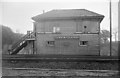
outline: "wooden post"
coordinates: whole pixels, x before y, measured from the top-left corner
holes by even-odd
[[[32,41],[33,43],[33,54],[35,54],[34,51],[35,51],[34,48],[34,40]]]
[[[37,24],[38,23],[34,22],[34,34],[35,38],[34,45],[34,54],[37,54],[37,31],[36,26],[37,28]]]
[[[112,20],[111,7],[111,0],[110,1],[110,5],[109,10],[110,8],[109,12],[110,10],[110,57],[112,54]]]

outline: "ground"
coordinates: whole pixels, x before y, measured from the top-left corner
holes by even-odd
[[[118,71],[114,70],[115,71],[111,70],[81,70],[67,69],[42,69],[36,68],[38,69],[34,68],[26,68],[28,69],[24,68],[20,69],[22,68],[3,68],[3,76],[60,76],[58,77],[64,76],[69,77],[67,76],[76,77],[89,77],[87,76],[92,77],[90,76],[94,77],[93,76],[97,78],[98,77],[113,77],[118,76]]]
[[[29,78],[119,78],[117,74],[112,75],[110,75],[114,73],[112,73],[108,72],[110,73],[101,73],[91,72],[87,72],[81,71],[83,72],[74,71],[73,73],[74,68],[76,71],[77,69],[81,70],[81,66],[82,66],[82,70],[85,69],[86,71],[86,68],[90,70],[93,68],[97,69],[95,70],[101,70],[99,69],[105,70],[109,70],[116,71],[118,69],[118,65],[117,63],[113,64],[109,63],[110,64],[104,64],[104,63],[100,65],[97,64],[97,63],[94,65],[90,63],[90,64],[72,62],[70,65],[70,62],[63,63],[58,62],[56,63],[52,62],[48,63],[44,62],[43,63],[33,62],[35,63],[27,62],[26,64],[24,63],[14,63],[12,64],[8,63],[4,63],[3,61],[3,67],[2,65],[3,70],[3,74],[1,75],[6,76],[12,75],[10,76],[12,77],[3,77],[1,78],[28,78],[26,77],[29,76],[34,76],[32,77],[28,77]],[[67,70],[69,71],[50,71],[46,70],[48,71],[34,70],[19,70],[3,69],[6,68],[14,68],[12,67],[21,68],[19,67],[24,68],[37,68],[37,67],[41,69],[70,69],[73,71]],[[101,55],[109,55],[110,51],[109,53],[109,44],[107,43],[103,45],[101,45]],[[112,55],[117,56],[118,54],[118,43],[113,43],[112,54]],[[35,77],[36,76],[46,76],[44,77]],[[25,77],[21,77],[23,76],[27,76]],[[16,76],[16,77],[13,77],[12,76]],[[17,77],[18,76],[19,74],[19,77]],[[47,77],[48,76],[50,77]]]

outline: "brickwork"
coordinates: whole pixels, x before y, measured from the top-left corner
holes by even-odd
[[[98,42],[99,38],[98,40],[99,37],[98,36],[100,35],[96,34],[63,34],[65,35],[61,34],[37,34],[37,53],[40,54],[61,54],[65,55],[63,54],[67,55],[65,54],[76,55],[76,54],[79,55],[77,54],[82,55],[99,55],[99,40]],[[88,41],[88,45],[86,46],[79,45],[79,41]],[[47,41],[55,41],[55,45],[53,46],[47,46]],[[56,39],[56,37],[69,37],[67,38]],[[70,37],[79,37],[77,38],[68,38]]]
[[[38,22],[37,25],[37,30],[35,31],[40,32],[53,32],[53,27],[60,27],[60,32],[64,34],[65,33],[71,33],[80,32],[84,32],[85,30],[84,26],[86,26],[86,30],[87,32],[96,33],[99,31],[99,26],[98,28],[99,24],[99,21],[95,20],[89,20],[85,19],[87,20],[60,20],[56,21],[58,20],[54,21],[50,21]]]

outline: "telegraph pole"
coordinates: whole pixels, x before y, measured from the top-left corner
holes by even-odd
[[[110,4],[109,8],[110,14],[109,13],[110,17],[110,57],[112,54],[112,20],[111,7],[111,0],[110,0]]]
[[[120,59],[119,55],[120,57],[120,47],[119,49],[120,45],[120,29],[119,31],[120,27],[120,0],[118,2],[118,55],[119,59]]]

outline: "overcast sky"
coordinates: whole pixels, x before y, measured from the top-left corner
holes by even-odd
[[[2,12],[2,18],[0,22],[0,24],[10,27],[14,32],[27,33],[27,30],[33,30],[33,20],[30,18],[32,17],[43,13],[43,9],[46,12],[51,10],[54,9],[85,9],[101,14],[105,16],[105,17],[101,23],[101,29],[105,29],[109,30],[109,0],[80,0],[75,2],[75,0],[69,0],[71,1],[66,0],[68,1],[61,0],[57,2],[58,1],[50,1],[48,2],[47,0],[38,2],[38,0],[36,3],[36,0],[30,0],[29,2],[26,0],[17,1],[19,0],[14,1],[16,0],[10,0],[13,2],[11,2],[7,0],[2,0],[2,2],[0,4],[2,6],[0,6],[2,10],[0,12]],[[112,23],[113,31],[117,31],[118,27],[118,0],[112,0],[112,19],[113,19]]]

